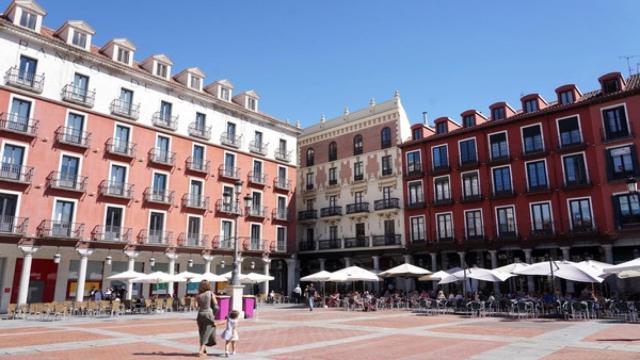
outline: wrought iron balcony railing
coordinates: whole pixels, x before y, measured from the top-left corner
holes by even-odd
[[[272,211],[272,217],[274,220],[283,221],[290,221],[290,218],[288,209],[284,208],[285,209],[274,208]]]
[[[276,160],[287,162],[291,162],[291,157],[292,151],[288,151],[285,149],[276,149],[274,156]]]
[[[383,235],[373,235],[372,238],[372,244],[374,247],[377,246],[390,246],[401,245],[401,234],[385,234]]]
[[[183,195],[182,202],[183,207],[191,208],[193,209],[208,210],[209,206],[209,196],[203,196],[200,194],[194,194],[188,193]]]
[[[331,238],[329,239],[322,239],[318,240],[318,249],[321,250],[339,249],[342,248],[342,240],[338,238]]]
[[[239,215],[241,214],[241,210],[239,205],[238,204],[237,206],[235,202],[226,202],[222,199],[219,199],[216,203],[216,211],[227,214],[232,215]]]
[[[313,209],[308,209],[310,210],[306,210],[298,211],[298,220],[313,220],[317,219],[317,210]]]
[[[176,154],[177,153],[158,148],[154,148],[149,151],[149,161],[158,164],[168,166],[174,166],[175,162]]]
[[[135,104],[125,101],[121,99],[114,99],[111,103],[110,110],[113,115],[121,116],[133,120],[138,120],[139,116],[140,103]]]
[[[126,243],[130,242],[131,238],[132,228],[108,225],[99,225],[94,228],[92,233],[92,237],[94,241],[108,242],[119,242]]]
[[[100,193],[102,196],[121,197],[119,198],[131,199],[133,196],[133,191],[134,185],[132,184],[122,182],[112,181],[105,180],[101,182],[100,187]]]
[[[165,245],[169,244],[172,238],[173,234],[171,231],[167,231],[152,229],[143,229],[140,233],[140,241],[144,244]]]
[[[5,83],[8,85],[24,89],[38,93],[42,93],[45,79],[44,73],[38,74],[23,70],[18,67],[10,67],[5,74]]]
[[[209,140],[211,137],[211,126],[204,126],[195,122],[192,122],[189,126],[188,130],[190,135],[194,137],[197,137],[203,139]]]
[[[246,215],[250,217],[257,217],[264,218],[266,215],[267,211],[267,207],[253,206],[246,208]]]
[[[56,131],[56,140],[58,143],[70,145],[84,148],[88,148],[90,145],[90,133],[88,132],[79,130],[74,128],[60,126]]]
[[[231,237],[217,236],[214,239],[213,246],[214,248],[224,250],[233,250],[235,246],[235,238]]]
[[[84,176],[80,176],[76,174],[63,172],[53,171],[55,172],[51,172],[47,179],[48,187],[52,189],[56,189],[63,190],[79,192],[85,192],[87,180],[88,178]]]
[[[398,198],[387,198],[385,199],[375,200],[374,205],[374,210],[376,211],[390,209],[399,209],[400,207],[400,199]]]
[[[153,125],[161,128],[170,130],[174,131],[177,129],[178,119],[178,115],[167,115],[160,112],[155,112],[152,118]]]
[[[77,86],[72,83],[63,86],[61,95],[63,100],[84,106],[90,108],[94,106],[96,91],[94,90],[90,90]]]
[[[344,247],[347,248],[364,247],[368,247],[369,245],[369,237],[365,235],[365,236],[348,237],[344,238]]]
[[[219,176],[224,178],[233,179],[239,179],[240,177],[240,168],[236,167],[228,167],[224,165],[220,165],[219,170]]]
[[[232,147],[239,148],[241,145],[241,136],[236,136],[235,134],[231,133],[223,133],[220,140],[223,145],[231,146]]]
[[[37,133],[38,120],[26,117],[21,116],[15,113],[0,113],[0,130],[6,131],[23,135],[31,137],[35,137]]]
[[[265,174],[261,173],[252,172],[248,174],[248,181],[253,184],[262,185],[266,184],[267,178]]]
[[[84,224],[57,220],[43,220],[39,226],[37,230],[38,236],[42,238],[49,238],[72,239],[81,239],[83,235],[84,229]]]
[[[174,192],[166,189],[154,189],[151,187],[147,187],[144,192],[144,199],[146,202],[159,204],[166,205],[172,205],[174,197]]]
[[[195,161],[192,157],[188,157],[186,160],[186,166],[189,171],[197,172],[205,174],[208,174],[210,170],[210,161],[201,159],[195,159]]]
[[[266,249],[265,244],[265,240],[261,239],[251,238],[244,238],[243,240],[243,244],[244,250],[249,251],[262,251]]]
[[[33,167],[25,166],[17,164],[2,162],[0,165],[0,180],[18,183],[26,184],[30,184],[33,175],[34,169]]]
[[[207,246],[209,239],[207,234],[195,233],[191,233],[181,232],[178,238],[178,245],[185,247],[203,247]]]
[[[342,206],[331,206],[329,207],[321,208],[321,217],[325,217],[340,216],[342,215]]]
[[[28,227],[29,219],[25,217],[19,217],[3,215],[0,215],[0,235],[22,235],[26,234]]]
[[[106,151],[110,154],[131,158],[135,157],[136,144],[126,141],[121,140],[116,138],[108,138],[106,145]]]
[[[262,143],[264,142],[259,142],[254,140],[250,142],[249,147],[250,151],[261,155],[266,155],[268,151],[268,144]]]
[[[357,203],[347,204],[346,209],[346,213],[349,214],[368,212],[369,212],[369,203],[367,202],[359,202]]]

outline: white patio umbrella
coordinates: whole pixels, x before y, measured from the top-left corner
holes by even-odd
[[[603,268],[603,272],[607,274],[616,274],[619,278],[623,278],[640,277],[640,258],[636,258],[636,259],[619,264]]]
[[[504,273],[508,273],[510,274],[523,269],[529,266],[529,264],[520,262],[514,262],[514,263],[493,269],[494,271],[498,271]]]
[[[138,272],[131,270],[127,271],[109,276],[107,279],[112,280],[129,280],[133,279],[138,278],[145,275],[144,273]]]
[[[187,280],[177,275],[173,275],[163,272],[158,271],[149,274],[145,274],[138,278],[132,279],[131,282],[138,283],[143,283],[156,284],[174,282],[184,282]]]
[[[567,280],[579,282],[594,282],[601,283],[603,280],[597,271],[592,269],[588,266],[580,265],[574,262],[568,261],[542,261],[531,265],[515,272],[518,275],[532,275],[558,277]]]
[[[380,281],[381,279],[374,273],[357,266],[351,266],[332,273],[328,281],[342,282],[349,281]]]
[[[229,280],[225,277],[210,272],[206,272],[203,274],[201,274],[197,276],[190,279],[189,282],[193,283],[197,283],[203,281],[201,280],[206,280],[210,282],[225,282]]]
[[[467,279],[474,279],[482,281],[493,282],[501,282],[516,275],[483,268],[475,267],[466,269],[462,269],[448,275],[440,280],[439,285],[446,284],[459,281],[463,281]]]
[[[201,276],[201,274],[199,274],[187,271],[184,271],[177,274],[177,276],[179,276],[187,280],[189,280],[196,277]]]
[[[269,281],[276,279],[272,276],[266,275],[253,272],[249,272],[251,273],[246,274],[246,279],[251,282],[254,283],[259,283]]]
[[[305,282],[324,282],[328,281],[331,276],[331,273],[323,270],[323,271],[318,272],[304,277],[300,278],[300,281]]]
[[[598,274],[599,277],[604,278],[610,274],[604,272],[604,269],[612,266],[612,264],[602,262],[593,260],[583,260],[585,261],[578,262],[577,265],[583,267],[585,267],[593,271]]]
[[[419,278],[418,280],[421,281],[439,281],[443,278],[453,273],[463,269],[459,268],[461,267],[455,267],[447,270],[441,270],[431,274],[425,275]]]
[[[402,264],[382,272],[378,274],[378,276],[385,277],[418,277],[430,274],[432,273],[429,270],[407,263]]]
[[[226,273],[219,275],[227,279],[227,281],[231,281],[232,277],[232,271],[230,271]],[[245,274],[240,273],[239,275],[241,283],[246,283],[248,279],[247,280],[247,275]]]

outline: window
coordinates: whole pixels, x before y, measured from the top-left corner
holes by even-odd
[[[382,193],[384,201],[385,200],[387,200],[391,198],[391,194],[392,188],[389,186],[384,186],[382,189]]]
[[[492,111],[492,119],[495,120],[500,120],[505,118],[505,108],[503,107],[497,107],[499,108],[494,108]]]
[[[201,218],[194,216],[188,216],[187,237],[187,244],[191,246],[203,245],[199,243],[201,231]]]
[[[87,94],[88,90],[89,77],[75,72],[73,83],[72,96],[77,99],[82,101],[86,101]]]
[[[538,100],[536,99],[533,99],[525,101],[524,105],[525,109],[525,112],[528,113],[534,112],[538,110]]]
[[[152,192],[152,196],[154,201],[164,201],[165,193],[166,195],[167,185],[168,179],[166,174],[158,173],[154,173],[153,175]]]
[[[593,229],[593,224],[590,199],[588,197],[583,199],[574,199],[569,201],[569,206],[571,225],[572,230],[577,231],[587,231]]]
[[[87,34],[74,29],[73,31],[72,44],[78,47],[85,49],[87,44]]]
[[[337,143],[335,142],[331,142],[328,147],[328,153],[329,161],[333,161],[337,160]]]
[[[364,199],[363,192],[361,191],[357,191],[359,192],[354,192],[354,203],[357,204],[362,204]]]
[[[534,204],[531,204],[530,208],[531,210],[531,230],[532,234],[551,234],[553,230],[553,226],[551,216],[551,207],[550,203],[538,203]]]
[[[124,89],[126,88],[121,88],[120,96],[118,100],[119,100],[117,104],[118,106],[118,111],[126,114],[131,115],[132,111],[133,100],[133,96],[134,94],[132,90]]]
[[[570,118],[558,120],[558,127],[560,139],[560,146],[562,147],[580,144],[582,141],[578,117],[572,117]]]
[[[230,95],[231,93],[229,89],[224,87],[220,87],[220,97],[221,99],[226,101],[230,101],[231,96]]]
[[[335,167],[331,167],[329,170],[329,185],[336,185],[337,183],[337,168]]]
[[[4,126],[5,128],[21,132],[30,132],[30,119],[32,103],[28,101],[15,97],[14,97],[12,101],[11,106],[10,113],[8,117],[7,122]]]
[[[354,163],[354,179],[355,181],[359,181],[364,179],[363,172],[363,165],[362,161],[359,161]]]
[[[363,152],[363,139],[361,135],[356,135],[353,140],[353,149],[354,155],[362,154]]]
[[[496,209],[497,215],[497,224],[498,236],[515,236],[516,234],[515,212],[513,207],[504,207]]]
[[[390,155],[385,155],[384,157],[383,155],[381,159],[382,163],[382,176],[385,176],[392,175],[393,171],[392,162],[392,156]]]
[[[248,109],[253,110],[251,111],[256,111],[257,109],[257,100],[254,98],[249,97],[247,100],[247,105]]]
[[[329,227],[329,240],[335,241],[338,240],[338,226],[337,226],[334,225]]]
[[[603,81],[603,89],[605,93],[610,93],[615,92],[620,90],[620,83],[618,79],[612,79],[608,80]]]
[[[228,138],[232,140],[233,141],[235,141],[236,135],[236,124],[231,122],[227,122],[226,126],[226,130],[225,132]]]
[[[463,117],[463,127],[468,128],[476,125],[475,116],[476,115],[468,115]]]
[[[609,180],[620,179],[635,175],[637,163],[635,144],[626,146],[608,149],[606,152],[608,169],[608,176]]]
[[[70,237],[74,235],[75,231],[73,224],[75,209],[75,203],[71,201],[57,200],[55,202],[51,233],[55,236],[64,237]]]
[[[424,193],[422,187],[422,182],[418,181],[416,182],[412,182],[408,183],[408,189],[409,205],[420,205],[424,203]]]
[[[65,142],[76,144],[84,145],[86,141],[86,137],[84,133],[84,116],[76,113],[69,112],[66,123],[66,128],[63,135]]]
[[[439,240],[449,240],[453,239],[453,229],[452,216],[450,212],[445,214],[436,214],[437,231]]]
[[[105,241],[122,241],[122,228],[124,221],[124,212],[123,208],[119,207],[111,206],[107,206],[106,210],[105,225],[104,232],[103,236]]]
[[[166,240],[164,234],[164,213],[156,212],[150,212],[149,225],[148,242],[151,243],[161,244]]]
[[[22,167],[24,161],[25,147],[19,146],[5,142],[3,147],[2,156],[2,162],[0,165],[0,178],[14,180],[22,180],[24,175]]]
[[[624,106],[618,106],[618,107],[606,109],[602,110],[602,115],[604,124],[604,128],[605,136],[607,140],[630,136],[629,130],[626,117],[625,108]]]
[[[523,142],[524,150],[525,154],[529,154],[533,153],[542,152],[544,148],[541,131],[541,125],[534,125],[522,129]]]
[[[254,160],[253,163],[253,173],[254,179],[261,180],[263,176],[263,165],[262,161],[256,160]]]
[[[254,134],[254,144],[256,148],[260,150],[262,149],[263,141],[263,133],[259,131],[255,131]]]
[[[32,87],[34,87],[37,80],[36,77],[37,61],[38,60],[21,55],[20,58],[18,81],[23,84]]]
[[[156,75],[163,78],[167,78],[167,74],[168,68],[165,64],[157,62],[156,65]]]
[[[559,94],[559,100],[560,104],[564,105],[573,103],[575,100],[573,91],[569,90],[570,91],[564,91]]]
[[[479,176],[477,172],[473,172],[469,173],[462,174],[463,188],[463,196],[466,198],[471,198],[480,196]]]
[[[639,195],[636,193],[628,193],[630,194],[625,194],[613,196],[614,210],[616,214],[615,219],[619,227],[622,227],[626,225],[635,225],[640,223],[640,210]]]
[[[388,127],[386,127],[381,130],[381,148],[386,148],[390,147],[392,143],[391,134],[391,129]]]
[[[314,164],[314,152],[313,148],[308,148],[306,152],[306,166],[313,166]]]
[[[449,166],[448,159],[448,149],[446,145],[432,147],[433,167],[434,170],[447,168]]]
[[[548,188],[548,186],[545,161],[537,161],[533,162],[526,163],[526,167],[528,184],[528,190],[531,191],[546,189]]]
[[[447,132],[447,123],[444,121],[443,121],[436,124],[436,134],[442,134]]]
[[[434,179],[435,199],[436,203],[443,202],[451,200],[451,194],[449,176],[444,176],[446,177],[442,177]]]
[[[473,139],[469,139],[465,140],[459,142],[460,154],[460,159],[461,165],[468,164],[472,164],[477,162],[476,141],[474,137]]]
[[[329,207],[333,208],[337,206],[337,195],[333,195],[329,196]]]
[[[194,144],[192,148],[191,168],[197,170],[207,170],[205,165],[205,150],[204,146]]]
[[[127,177],[127,167],[120,165],[112,164],[111,166],[109,184],[108,183],[109,188],[108,189],[109,193],[113,195],[126,196],[127,194],[127,190],[125,185]]]
[[[262,194],[259,192],[252,192],[252,201],[251,212],[254,214],[262,214]]]
[[[314,176],[313,172],[310,172],[306,174],[306,186],[308,190],[313,189],[314,185]]]
[[[505,132],[489,135],[490,150],[491,160],[497,160],[504,159],[509,157],[509,150],[508,148],[507,133]]]
[[[573,155],[563,156],[563,161],[565,180],[565,185],[569,186],[572,185],[584,185],[588,183],[587,172],[583,154],[577,154]]]
[[[410,220],[411,242],[420,242],[426,240],[425,227],[425,219],[423,215],[419,217],[411,217]]]
[[[286,251],[286,228],[284,227],[276,227],[276,241],[277,251],[283,252]]]
[[[415,140],[421,139],[423,136],[422,129],[413,129],[412,134],[412,139]]]
[[[199,133],[205,133],[206,127],[206,115],[202,113],[197,112],[196,115],[194,124],[195,126],[195,130]]]
[[[34,30],[36,29],[37,19],[37,15],[22,9],[22,12],[19,24],[24,27]]]
[[[479,238],[483,236],[482,213],[480,210],[471,210],[465,212],[465,223],[466,239],[475,239]]]
[[[503,167],[497,168],[492,169],[493,176],[494,194],[508,193],[512,192],[511,180],[510,175],[510,168],[507,166]]]
[[[421,160],[420,151],[414,151],[412,152],[408,152],[407,155],[407,171],[408,175],[415,175],[422,172]]]
[[[220,247],[225,248],[231,248],[233,245],[233,222],[229,220],[222,220],[221,227],[221,234],[220,238],[221,240]]]
[[[117,47],[117,56],[116,60],[121,63],[128,64],[130,64],[130,51],[122,48],[121,47]]]
[[[190,77],[190,87],[193,89],[199,90],[201,86],[201,83],[202,79],[196,76],[192,75]]]
[[[80,158],[72,156],[67,155],[63,155],[61,160],[59,178],[58,182],[58,186],[71,189],[76,189],[79,185],[78,181],[79,181],[78,177],[80,169]],[[12,145],[8,144],[5,144],[5,148],[4,151],[5,153],[10,150],[6,147]],[[15,153],[15,147],[13,151],[9,151]],[[4,153],[3,156],[7,156]]]
[[[171,154],[170,153],[170,138],[163,136],[158,136],[156,140],[156,152],[155,159],[161,162],[168,163],[170,159]]]
[[[172,104],[168,102],[164,101],[161,101],[160,114],[160,119],[166,121],[170,121],[172,116]]]

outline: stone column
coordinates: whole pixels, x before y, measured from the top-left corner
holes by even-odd
[[[109,276],[111,276],[112,270],[112,264],[107,264],[106,259],[103,263],[102,285],[102,289],[103,293],[111,286],[111,280],[108,279]]]
[[[320,269],[320,271],[324,271],[325,269],[325,259],[323,258],[318,258]]]
[[[491,268],[494,269],[498,267],[497,256],[497,250],[489,250],[489,253],[491,257]],[[500,289],[499,282],[498,284],[497,282],[493,284],[494,289],[494,293],[497,295],[500,294]]]
[[[574,284],[572,281],[566,280],[566,293],[571,293],[575,295],[575,289]],[[564,260],[570,260],[570,247],[561,247],[562,255]]]
[[[344,257],[345,267],[347,267],[351,266],[351,258],[349,257]]]
[[[128,261],[128,271],[135,271],[135,260],[137,256],[138,258],[139,253],[135,251],[131,250],[127,250],[129,251],[125,251],[125,255],[129,258]],[[131,281],[127,281],[127,288],[126,299],[131,301],[132,297],[133,285]]]
[[[447,253],[443,251],[442,253],[441,251],[441,262],[442,270],[447,270],[449,266],[448,261]]]
[[[206,273],[208,272],[212,272],[211,269],[211,264],[214,258],[214,256],[209,254],[205,254],[202,256],[205,262],[204,272]]]
[[[436,272],[438,271],[437,266],[437,254],[435,253],[430,253],[431,261],[431,270],[432,272]]]
[[[272,260],[266,256],[261,259],[264,263],[264,275],[266,276],[270,276],[270,264]],[[269,280],[266,280],[263,284],[263,289],[264,299],[266,299],[269,293]]]
[[[297,259],[286,259],[287,267],[287,295],[291,295],[297,283],[296,273],[297,267]]]
[[[611,264],[613,264],[614,261],[613,256],[612,245],[610,244],[604,244],[602,245],[601,245],[604,251],[605,258],[605,262]]]
[[[178,254],[174,253],[167,253],[165,254],[169,260],[168,268],[168,272],[171,276],[175,274],[175,263],[178,257]],[[173,281],[168,283],[168,288],[167,292],[169,296],[169,297],[173,296],[174,290],[174,285]]]
[[[27,304],[28,291],[29,287],[31,268],[32,263],[33,255],[39,248],[32,246],[19,246],[19,248],[23,254],[23,260],[20,281],[18,296],[18,305],[22,305]]]
[[[88,261],[88,257],[93,253],[93,249],[88,249],[76,249],[80,255],[81,259],[80,257],[78,280],[76,292],[76,302],[83,302],[84,296],[85,285]]]
[[[460,266],[461,268],[465,268],[466,266],[465,259],[465,255],[466,255],[464,251],[460,251],[462,252],[458,252],[458,253],[460,260]]]
[[[528,292],[536,291],[535,290],[535,284],[533,276],[527,276],[527,286]],[[525,261],[528,265],[532,263],[532,249],[523,249],[523,251],[525,255]]]
[[[377,274],[380,272],[380,257],[376,255],[375,254],[372,258],[373,268],[373,272]],[[377,295],[380,291],[380,281],[376,281],[374,284],[374,289]]]
[[[414,279],[412,278],[406,278],[404,282],[405,282],[404,287],[406,291],[410,291],[414,290]],[[412,255],[408,254],[403,255],[403,256],[405,263],[410,264],[412,264],[413,260],[413,259]]]

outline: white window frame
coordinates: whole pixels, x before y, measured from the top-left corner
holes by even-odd
[[[532,231],[533,229],[534,220],[532,208],[535,205],[548,204],[549,206],[550,213],[550,217],[552,232],[555,232],[555,225],[554,220],[553,205],[551,201],[550,200],[546,200],[544,201],[540,201],[530,202],[529,205],[530,221],[530,225],[529,230]]]
[[[435,163],[434,158],[435,160],[434,153],[434,149],[437,148],[444,147],[447,159],[447,166],[451,166],[449,154],[448,149],[448,144],[447,143],[443,144],[435,145],[430,148],[431,160],[431,169],[434,170],[435,168]]]
[[[426,219],[425,215],[418,215],[416,216],[410,216],[409,219],[409,231],[410,241],[413,242],[417,240],[415,239],[414,238],[412,220],[416,218],[422,218],[423,229],[422,229],[424,237],[423,239],[417,239],[418,240],[423,240],[426,242],[428,237],[427,234],[426,223]]]
[[[457,144],[458,146],[458,164],[462,164],[462,159],[461,155],[462,155],[460,144],[466,141],[473,140],[474,142],[475,153],[476,157],[476,161],[479,161],[478,146],[476,135],[472,137],[470,137],[458,140]]]
[[[481,222],[480,227],[480,232],[481,232],[480,236],[485,236],[484,221],[483,209],[481,208],[472,208],[470,209],[466,209],[463,211],[463,215],[464,231],[465,239],[469,238],[467,223],[467,213],[471,212],[475,212],[479,211],[480,213],[480,218]]]
[[[495,184],[494,169],[498,169],[507,167],[509,168],[510,182],[511,191],[515,193],[515,187],[513,181],[513,174],[511,164],[508,164],[504,165],[494,166],[490,168],[491,180],[491,194],[495,194],[496,189],[495,188]]]
[[[424,186],[423,181],[424,180],[421,179],[417,180],[407,181],[407,198],[408,204],[412,205],[414,204],[418,204],[419,202],[412,203],[411,201],[410,190],[411,184],[418,183],[420,183],[420,186],[422,190],[422,202],[424,203],[426,202],[425,197]]]
[[[562,180],[563,184],[566,184],[566,175],[564,159],[566,157],[578,155],[582,155],[584,164],[585,164],[586,180],[588,184],[591,181],[589,169],[587,160],[586,153],[585,151],[581,151],[577,152],[571,153],[561,155]]]
[[[629,134],[630,135],[632,135],[632,133],[626,102],[621,102],[623,103],[619,103],[602,107],[599,110],[600,115],[601,119],[600,123],[602,127],[603,131],[603,132],[606,132],[605,127],[603,112],[607,110],[622,106],[624,110],[626,123]]]
[[[567,198],[566,200],[566,204],[568,213],[568,217],[570,228],[572,231],[574,228],[573,219],[571,211],[571,207],[570,205],[572,201],[589,199],[587,200],[589,200],[590,211],[592,223],[592,229],[596,229],[597,228],[596,221],[593,210],[593,206],[592,197],[590,196],[580,196],[582,197],[577,197]]]
[[[503,131],[499,131],[487,134],[487,146],[489,154],[488,153],[489,157],[490,160],[494,160],[493,155],[492,157],[491,140],[491,136],[496,135],[504,132],[507,145],[507,156],[511,156],[509,137],[509,135],[508,130],[501,130]]]
[[[74,203],[74,210],[71,223],[77,223],[77,215],[79,210],[78,207],[78,199],[55,196],[53,200],[50,219],[53,220],[55,216],[55,212],[56,204],[59,201],[71,202]]]
[[[440,231],[438,217],[441,216],[446,215],[450,215],[451,223],[451,237],[455,239],[455,229],[453,216],[453,212],[451,211],[446,211],[448,212],[443,212],[435,213],[435,223],[436,237],[438,241],[443,240],[440,236]]]
[[[278,250],[278,229],[284,229],[283,234],[284,232],[284,247],[282,251],[280,252],[287,252],[288,232],[287,234],[288,229],[287,227],[279,225],[274,226],[275,232],[275,237],[274,235],[275,241],[275,248],[277,252]]]
[[[27,166],[28,162],[28,157],[30,145],[29,143],[17,141],[12,139],[6,138],[0,138],[0,163],[4,158],[4,149],[6,144],[23,147],[24,149],[24,154],[23,159],[22,166]],[[61,151],[63,153],[73,154],[73,156],[78,157],[78,155],[74,153]],[[58,169],[60,168],[61,160],[61,155],[59,158],[59,164]]]
[[[581,142],[583,143],[585,142],[584,135],[581,124],[581,118],[579,114],[574,114],[572,115],[560,117],[555,119],[556,127],[556,133],[558,142],[558,146],[561,146],[562,143],[559,128],[559,123],[560,121],[569,119],[573,118],[577,118],[578,125],[578,129],[580,133]],[[600,114],[602,114],[601,111]]]
[[[525,151],[524,134],[524,129],[536,126],[538,126],[540,130],[540,134],[542,143],[542,152],[546,151],[547,148],[545,144],[545,139],[544,135],[543,126],[541,122],[537,122],[535,123],[528,124],[520,127],[521,145],[521,150],[524,154],[526,150]]]
[[[479,170],[478,169],[474,169],[474,170],[465,171],[460,173],[461,194],[462,197],[465,197],[464,176],[465,175],[471,173],[475,173],[477,174],[478,182],[478,194],[476,195],[468,195],[471,196],[481,196],[482,194],[482,190],[481,175]]]
[[[22,101],[26,101],[31,103],[30,110],[28,118],[29,122],[33,117],[33,114],[35,114],[36,99],[35,99],[21,95],[11,93],[9,99],[7,106],[7,114],[11,114],[11,111],[13,100],[17,98],[18,99]],[[65,124],[66,122],[66,117],[65,119]],[[34,125],[32,124],[30,123],[30,125]]]
[[[524,167],[526,186],[527,190],[531,189],[530,188],[528,173],[528,165],[529,163],[544,162],[545,174],[546,180],[546,184],[549,189],[551,188],[549,177],[548,167],[546,158],[538,158],[538,159],[527,161],[524,162]],[[512,187],[513,189],[513,185],[512,183]]]
[[[452,187],[450,175],[441,175],[443,176],[439,176],[433,177],[432,181],[433,187],[433,195],[434,201],[438,201],[437,194],[436,182],[440,179],[446,178],[448,183],[448,187],[449,199],[453,200]],[[440,199],[444,201],[448,199]]]
[[[424,167],[422,159],[422,152],[420,149],[416,149],[416,150],[407,151],[405,155],[405,160],[406,162],[405,167],[408,173],[409,160],[408,162],[409,154],[418,153],[419,161],[421,167],[424,171]]]
[[[494,212],[496,227],[496,235],[500,237],[500,226],[498,214],[498,210],[501,209],[511,208],[513,210],[514,222],[515,235],[518,236],[519,234],[518,228],[518,224],[516,208],[515,204],[503,204],[505,205],[495,206],[494,208]]]

